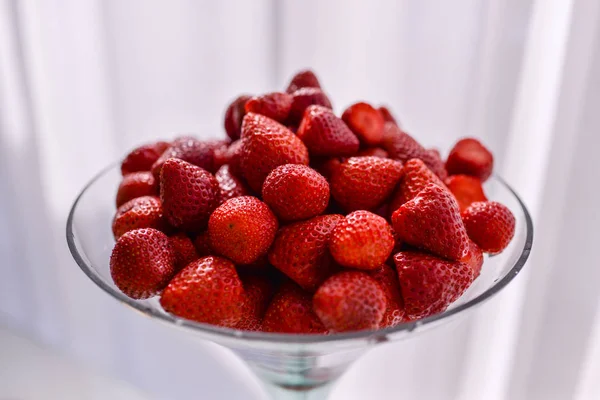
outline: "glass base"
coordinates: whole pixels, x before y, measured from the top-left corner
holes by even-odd
[[[278,400],[323,400],[327,399],[334,385],[335,381],[330,381],[330,382],[317,386],[309,387],[279,386],[265,382],[264,386],[271,399]]]

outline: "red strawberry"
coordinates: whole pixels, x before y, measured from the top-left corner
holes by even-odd
[[[190,238],[183,233],[179,233],[169,237],[169,241],[175,258],[175,267],[177,271],[179,271],[191,262],[199,258],[193,243]]]
[[[117,239],[127,232],[135,229],[146,228],[154,228],[158,230],[164,230],[166,224],[163,215],[163,209],[162,204],[159,198],[155,196],[144,196],[135,198],[122,205],[117,211],[113,220],[112,229],[115,239]]]
[[[360,210],[349,214],[337,224],[332,233],[329,243],[329,249],[336,262],[345,267],[369,270],[377,269],[384,263],[389,256],[394,246],[394,239],[392,229],[385,219],[368,211]]]
[[[318,105],[329,109],[333,109],[331,103],[325,93],[320,90],[322,89],[311,87],[299,88],[291,95],[293,96],[291,110],[289,116],[289,121],[294,124],[299,124],[307,108],[312,105]]]
[[[189,231],[199,231],[206,227],[209,216],[219,203],[220,195],[219,184],[213,175],[201,168],[179,159],[167,159],[164,164],[161,173],[161,198],[166,219],[175,227]]]
[[[464,174],[479,178],[483,183],[487,180],[491,174],[493,169],[493,156],[491,152],[477,140],[472,138],[464,138],[457,142],[451,151],[446,162],[446,168],[450,175]]]
[[[256,192],[260,192],[264,181],[268,174],[279,165],[290,164],[301,164],[308,165],[309,159],[307,149],[300,139],[285,127],[273,120],[261,115],[249,112],[244,118],[242,126],[242,152],[241,163],[244,175],[250,187]]]
[[[482,250],[471,240],[470,243],[469,251],[467,259],[464,262],[468,264],[472,268],[474,276],[474,279],[478,277],[484,262],[484,258]]]
[[[446,185],[455,197],[459,205],[461,212],[465,210],[468,206],[474,202],[481,201],[487,201],[481,182],[478,178],[466,175],[452,175],[445,180]]]
[[[286,90],[287,93],[292,93],[296,91],[301,88],[309,87],[314,88],[321,88],[320,84],[317,77],[312,71],[307,69],[300,71],[294,75],[291,81]]]
[[[244,289],[244,299],[242,305],[241,319],[236,323],[235,328],[237,329],[251,331],[261,331],[263,318],[274,292],[274,284],[268,277],[260,275],[251,275],[242,277],[242,281]]]
[[[386,106],[381,106],[377,109],[383,118],[385,122],[390,122],[395,124],[398,125],[397,121],[396,120],[390,111]]]
[[[221,201],[223,202],[231,198],[242,196],[250,194],[250,190],[242,180],[233,175],[230,171],[230,165],[224,165],[216,172],[215,177],[218,182],[221,192]]]
[[[384,125],[385,122],[380,112],[367,103],[361,102],[352,105],[346,109],[342,115],[342,119],[348,126],[358,137],[362,142],[368,145],[377,145],[382,142]]]
[[[332,269],[331,257],[328,251],[328,243],[333,229],[344,217],[340,215],[324,215],[315,217],[309,220],[295,223],[282,227],[278,232],[269,253],[269,260],[271,264],[292,279],[306,290],[314,291],[330,274]]]
[[[330,180],[332,197],[346,210],[351,211],[360,209],[369,210],[375,210],[390,196],[400,178],[402,170],[402,164],[398,161],[369,156],[370,157],[352,157],[347,160],[335,171]]]
[[[287,93],[273,92],[260,96],[256,96],[251,98],[246,102],[245,107],[246,114],[247,113],[251,112],[263,115],[274,120],[282,123],[286,121],[290,113],[292,106],[292,95]]]
[[[313,309],[326,328],[335,332],[342,332],[369,329],[377,329],[382,319],[387,307],[385,292],[375,279],[363,272],[353,271],[344,271],[330,277],[320,286],[313,298]]]
[[[394,229],[402,241],[410,245],[427,250],[438,256],[452,260],[461,261],[467,257],[469,246],[469,239],[465,228],[462,222],[459,209],[455,199],[449,191],[434,184],[430,184],[411,200],[404,204],[393,213],[392,220]]]
[[[320,320],[313,311],[311,294],[305,291],[291,281],[286,281],[281,286],[273,298],[266,311],[263,322],[263,330],[267,332],[282,333],[309,334],[323,334],[327,332]]]
[[[171,158],[179,159],[202,168],[210,172],[215,172],[214,163],[214,151],[223,145],[223,141],[201,141],[191,137],[182,137],[175,140],[172,145],[168,148],[152,166],[152,172],[157,180],[160,178],[160,172],[165,161]]]
[[[373,156],[383,158],[388,158],[388,152],[383,149],[379,147],[369,147],[358,152],[356,156]]]
[[[402,176],[390,203],[390,208],[391,214],[402,205],[415,197],[429,184],[434,184],[444,188],[444,185],[440,179],[419,159],[410,159],[404,164]]]
[[[121,174],[124,176],[133,172],[146,171],[150,171],[153,164],[170,145],[168,142],[159,141],[159,142],[143,145],[132,150],[123,160],[121,166]]]
[[[267,177],[263,185],[262,195],[263,199],[280,219],[284,221],[294,221],[307,219],[322,214],[328,205],[330,192],[327,180],[317,172],[308,166],[295,164],[287,164],[275,168]]]
[[[242,146],[242,140],[236,140],[228,146],[227,150],[223,153],[223,164],[229,165],[229,169],[232,174],[237,177],[243,177],[243,171],[241,166]]]
[[[116,197],[116,205],[118,207],[130,200],[137,197],[146,196],[158,195],[158,183],[150,172],[134,172],[124,176],[124,177],[119,186]]]
[[[228,164],[228,151],[231,143],[227,141],[219,141],[214,151],[213,160],[214,168],[217,172],[223,165]]]
[[[137,229],[128,232],[121,236],[114,247],[110,259],[110,272],[115,285],[126,295],[135,299],[143,299],[151,297],[159,293],[169,282],[175,273],[174,257],[170,247],[168,237],[163,233],[154,229]]]
[[[225,114],[224,119],[224,126],[227,134],[232,140],[236,140],[240,138],[242,121],[245,114],[245,105],[247,101],[252,97],[248,95],[241,95],[234,100],[228,107]]]
[[[242,196],[227,200],[214,211],[210,217],[208,228],[211,247],[218,253],[232,260],[237,264],[245,264],[252,263],[267,252],[273,241],[278,227],[277,219],[267,205],[255,197],[247,196]]]
[[[168,312],[180,317],[199,322],[229,327],[234,327],[241,317],[242,305],[244,298],[244,292],[242,284],[232,262],[220,257],[209,256],[196,260],[189,264],[172,279],[161,295],[160,302],[163,308]]]
[[[215,254],[210,244],[210,240],[209,236],[208,231],[204,231],[196,236],[193,243],[197,253],[199,257],[203,257]]]
[[[495,254],[499,253],[506,248],[514,236],[516,223],[515,218],[511,211],[505,206],[497,202],[489,201],[474,202],[463,212],[462,217],[469,236],[484,252]]]
[[[342,120],[337,117],[331,110],[322,106],[315,105],[307,107],[297,133],[298,137],[302,140],[313,155],[326,156],[346,156],[353,155],[358,151],[359,145],[358,139]]]
[[[404,303],[402,297],[397,273],[393,268],[386,264],[383,264],[380,268],[371,272],[370,276],[377,281],[385,292],[387,303],[387,307],[381,322],[380,324],[380,328],[384,328],[396,326],[401,322],[405,314]]]
[[[409,251],[403,251],[394,256],[398,276],[405,307],[406,316],[410,320],[418,319],[442,312],[453,302],[458,299],[473,281],[473,270],[468,264],[455,261],[449,261],[424,253]]]

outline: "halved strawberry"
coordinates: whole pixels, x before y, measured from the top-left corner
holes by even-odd
[[[223,145],[224,141],[201,141],[189,136],[176,139],[172,144],[159,158],[152,166],[152,172],[156,179],[160,179],[160,172],[165,161],[171,158],[180,159],[194,165],[202,168],[212,173],[215,173],[214,155],[215,149],[219,148]]]
[[[150,172],[145,171],[143,172],[133,172],[124,176],[119,186],[116,197],[116,205],[118,207],[130,200],[137,197],[159,195],[158,183]]]
[[[474,202],[481,201],[487,201],[480,179],[478,178],[466,175],[452,175],[446,179],[445,184],[455,197],[459,205],[461,212]]]
[[[289,122],[295,125],[299,124],[307,108],[312,105],[318,105],[332,110],[332,105],[327,95],[318,88],[310,87],[304,87],[306,88],[301,88],[291,94],[293,95],[292,104],[289,116]]]
[[[405,313],[404,306],[399,284],[398,275],[394,269],[387,264],[383,264],[381,267],[369,273],[371,277],[377,281],[385,292],[387,303],[387,307],[380,324],[380,328],[392,327],[397,325],[402,322]]]
[[[318,79],[312,70],[308,69],[306,70],[302,70],[295,74],[291,80],[286,90],[287,93],[292,93],[296,91],[301,88],[309,87],[314,88],[321,88],[320,84]]]
[[[444,185],[440,179],[419,159],[410,159],[404,164],[402,176],[394,193],[390,205],[390,213],[392,213],[396,210],[403,204],[417,196],[427,185],[434,184],[444,188]]]
[[[452,149],[446,162],[446,168],[451,176],[461,174],[473,176],[479,178],[483,183],[487,180],[491,174],[493,169],[493,154],[482,144],[477,139],[471,138],[465,138],[458,141]]]
[[[273,92],[264,95],[252,97],[246,102],[245,107],[246,114],[247,113],[251,112],[263,115],[276,121],[283,123],[288,119],[292,106],[292,95],[280,92]]]
[[[391,122],[397,125],[399,124],[397,122],[390,110],[385,106],[379,106],[378,110],[382,116],[385,122]]]
[[[346,156],[353,155],[358,151],[359,145],[359,140],[340,118],[339,118],[328,108],[322,106],[315,105],[307,107],[297,133],[298,137],[305,143],[311,154],[322,156]]]
[[[175,269],[179,271],[191,262],[199,258],[199,256],[195,248],[193,243],[189,237],[181,232],[169,237],[169,242],[175,258]]]
[[[358,137],[360,141],[368,145],[378,145],[383,139],[384,120],[380,112],[367,103],[360,102],[352,105],[346,109],[342,115],[342,119],[348,126]]]
[[[241,319],[233,326],[237,329],[251,331],[262,331],[262,326],[263,318],[275,290],[274,283],[266,275],[252,275],[242,276],[241,280],[244,288],[244,297],[242,305]]]
[[[247,186],[242,180],[231,173],[230,166],[226,164],[219,169],[215,175],[216,181],[217,179],[221,192],[221,201],[223,202],[231,198],[248,195],[250,194],[250,190]]]
[[[516,220],[511,211],[505,206],[497,202],[491,201],[484,201],[482,202],[474,202],[462,212],[462,217],[469,236],[484,252],[494,254],[500,253],[506,248],[514,236]]]
[[[123,176],[134,172],[145,171],[150,171],[153,164],[170,145],[170,143],[162,141],[143,145],[136,148],[127,155],[122,162],[121,167],[121,172]]]
[[[125,233],[134,229],[147,228],[153,228],[159,230],[165,230],[166,224],[163,215],[163,209],[162,204],[159,198],[155,196],[145,196],[135,198],[122,205],[117,211],[112,222],[112,231],[116,240]]]
[[[226,110],[224,118],[224,127],[228,136],[234,141],[240,138],[242,121],[245,114],[245,105],[247,101],[252,97],[248,95],[241,95],[232,101]]]

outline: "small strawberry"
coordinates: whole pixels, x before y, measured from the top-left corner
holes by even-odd
[[[290,113],[292,106],[292,95],[286,93],[275,92],[250,98],[246,103],[245,108],[246,113],[252,112],[263,115],[281,123],[286,121]]]
[[[217,145],[215,148],[213,158],[214,170],[218,171],[223,165],[228,164],[228,150],[231,144],[229,141],[224,140],[222,141],[218,141]]]
[[[156,179],[160,179],[160,172],[165,161],[171,158],[180,159],[194,165],[204,169],[212,173],[215,172],[214,163],[214,151],[223,145],[223,141],[201,141],[191,137],[182,137],[175,140],[172,144],[160,157],[152,166],[152,172]]]
[[[162,204],[159,198],[155,196],[145,196],[132,199],[118,208],[112,223],[112,229],[115,239],[117,239],[127,232],[133,230],[143,228],[153,228],[159,230],[164,230],[166,223],[163,216],[163,209]]]
[[[210,240],[209,236],[208,231],[204,231],[196,236],[193,242],[194,246],[199,257],[203,257],[215,254],[210,244]]]
[[[473,176],[479,178],[483,183],[487,180],[491,174],[493,169],[493,155],[488,149],[477,140],[472,138],[465,138],[458,141],[452,149],[446,162],[446,168],[450,175],[454,175],[463,174]]]
[[[398,125],[397,121],[396,120],[390,110],[385,106],[381,106],[377,109],[383,118],[385,122],[390,122],[395,124]]]
[[[191,239],[183,233],[179,233],[169,237],[169,241],[175,258],[175,268],[178,272],[191,262],[199,258],[199,256]]]
[[[121,166],[121,172],[123,176],[134,172],[145,171],[150,171],[153,164],[170,145],[168,142],[159,141],[154,143],[146,144],[138,147],[131,151],[123,160]]]
[[[330,275],[332,268],[331,257],[328,250],[328,243],[332,232],[335,227],[344,217],[340,215],[325,215],[315,217],[306,221],[298,222],[282,227],[278,232],[269,253],[269,260],[271,264],[292,279],[306,290],[313,291]]]
[[[379,269],[370,272],[370,276],[377,281],[385,292],[387,303],[387,307],[381,322],[380,324],[380,328],[392,327],[398,325],[403,319],[405,313],[404,304],[402,297],[397,273],[393,268],[386,264],[383,264]]]
[[[467,255],[469,244],[469,238],[462,222],[459,209],[455,199],[449,191],[434,184],[430,184],[411,200],[405,203],[392,214],[392,221],[394,230],[399,236],[402,241],[410,245],[427,250],[438,256],[451,260],[462,261]]]
[[[321,88],[319,81],[315,74],[310,69],[300,71],[294,75],[291,81],[286,90],[287,93],[293,93],[299,89],[307,87],[316,88]]]
[[[342,332],[369,329],[377,329],[384,316],[387,307],[386,294],[378,282],[366,273],[357,271],[345,271],[336,274],[327,279],[318,289],[313,298],[313,309],[326,328],[335,332]]]
[[[473,270],[467,263],[446,260],[424,253],[409,251],[398,252],[394,257],[405,308],[406,316],[409,320],[415,320],[442,312],[453,302],[457,300],[473,281]]]
[[[373,156],[383,158],[388,158],[388,152],[383,149],[379,147],[371,147],[363,149],[356,154],[358,156]]]
[[[244,299],[244,288],[232,262],[224,258],[209,256],[196,260],[189,264],[172,279],[161,295],[160,303],[166,311],[177,316],[198,322],[230,327],[234,327],[241,318],[242,306]]]
[[[309,334],[323,334],[327,332],[319,319],[313,311],[311,294],[305,291],[291,281],[287,281],[282,284],[280,288],[273,298],[266,311],[263,322],[263,330],[267,332],[282,333]]]
[[[291,110],[289,116],[289,121],[293,124],[298,125],[302,119],[307,108],[312,105],[317,105],[322,106],[328,109],[332,109],[332,105],[327,95],[318,88],[308,87],[298,89],[291,95],[293,96]]]
[[[234,141],[240,139],[242,121],[245,114],[245,105],[247,101],[252,97],[248,95],[242,95],[234,99],[231,103],[226,110],[224,118],[224,127],[228,136]]]
[[[209,216],[219,203],[220,195],[219,184],[213,175],[201,168],[179,159],[167,159],[164,164],[161,173],[161,198],[166,219],[174,227],[189,231],[199,231],[206,227]]]
[[[434,184],[444,188],[444,185],[440,179],[419,159],[410,159],[404,164],[402,176],[390,203],[390,212],[392,213],[405,203],[415,197],[429,184]]]
[[[359,145],[358,139],[342,120],[337,117],[331,110],[322,106],[315,105],[307,107],[297,133],[298,137],[302,140],[313,155],[324,156],[348,156],[353,155],[358,151]]]
[[[369,270],[378,269],[390,255],[394,245],[394,239],[392,229],[385,219],[368,211],[360,210],[349,214],[337,224],[332,233],[329,243],[329,249],[336,262],[345,267]]]
[[[474,279],[478,277],[483,266],[484,260],[483,252],[480,247],[471,240],[468,254],[467,258],[464,262],[468,264],[472,268],[474,276]]]
[[[380,112],[367,103],[361,102],[352,105],[346,109],[342,115],[342,119],[348,126],[358,137],[362,142],[368,145],[377,145],[382,142],[384,125],[385,122]]]
[[[242,196],[227,200],[214,211],[210,217],[208,228],[211,247],[218,253],[232,260],[237,264],[250,264],[266,253],[273,242],[278,226],[277,219],[267,205],[255,197],[247,196]]]
[[[237,177],[243,177],[243,171],[241,166],[242,146],[242,139],[235,141],[229,145],[227,149],[223,155],[223,164],[229,165],[229,169],[232,174]]]
[[[505,206],[497,202],[491,201],[485,201],[481,202],[474,202],[463,212],[462,217],[469,236],[485,253],[496,254],[502,252],[508,245],[514,236],[516,220],[511,211]]]
[[[241,162],[243,173],[250,187],[256,192],[260,193],[264,180],[271,171],[279,165],[290,164],[299,164],[308,165],[309,159],[306,147],[301,140],[284,126],[269,118],[255,113],[248,113],[244,118],[242,126],[242,151]]]
[[[274,293],[275,288],[273,282],[266,276],[253,274],[255,275],[242,276],[242,282],[244,289],[244,298],[241,307],[241,319],[233,326],[237,329],[249,331],[261,331],[263,318],[267,308]]]
[[[126,295],[135,299],[143,299],[151,297],[159,293],[169,282],[175,273],[174,257],[170,247],[168,237],[163,233],[154,229],[137,229],[128,232],[121,236],[114,247],[110,259],[110,272],[115,285]]]
[[[330,194],[328,182],[323,176],[308,166],[296,164],[285,164],[274,169],[267,177],[263,185],[262,193],[263,199],[281,220],[286,221],[304,220],[322,214],[327,207]]]
[[[455,197],[458,203],[461,212],[474,202],[481,201],[487,201],[480,179],[478,178],[466,175],[452,175],[445,180],[445,184]]]
[[[124,176],[122,181],[119,186],[116,197],[116,205],[118,207],[130,200],[137,197],[159,195],[158,183],[150,172],[145,171],[143,172],[133,172]]]
[[[363,209],[368,210],[375,210],[390,196],[400,178],[402,170],[402,164],[398,161],[369,156],[370,157],[352,157],[342,163],[332,176],[330,180],[332,197],[347,211]]]
[[[250,194],[250,190],[244,182],[240,179],[231,173],[229,165],[224,165],[216,172],[215,177],[218,182],[221,192],[221,201],[223,202],[231,198],[248,195]]]

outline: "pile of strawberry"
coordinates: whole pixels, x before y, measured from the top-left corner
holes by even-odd
[[[515,232],[515,218],[507,207],[487,199],[481,185],[492,173],[493,156],[479,141],[469,138],[458,141],[444,163],[437,149],[427,149],[400,128],[386,107],[375,108],[363,101],[349,106],[339,119],[332,110],[331,104],[312,71],[302,71],[294,76],[286,91],[256,96],[240,96],[226,109],[225,127],[229,140],[203,141],[190,136],[144,145],[130,152],[121,164],[123,178],[116,197],[117,210],[112,227],[116,242],[109,264],[114,282],[123,293],[137,300],[160,295],[160,303],[167,312],[191,320],[245,330],[291,333],[325,333],[389,327],[442,312],[463,294],[480,272],[484,253],[497,254],[507,247]]]

